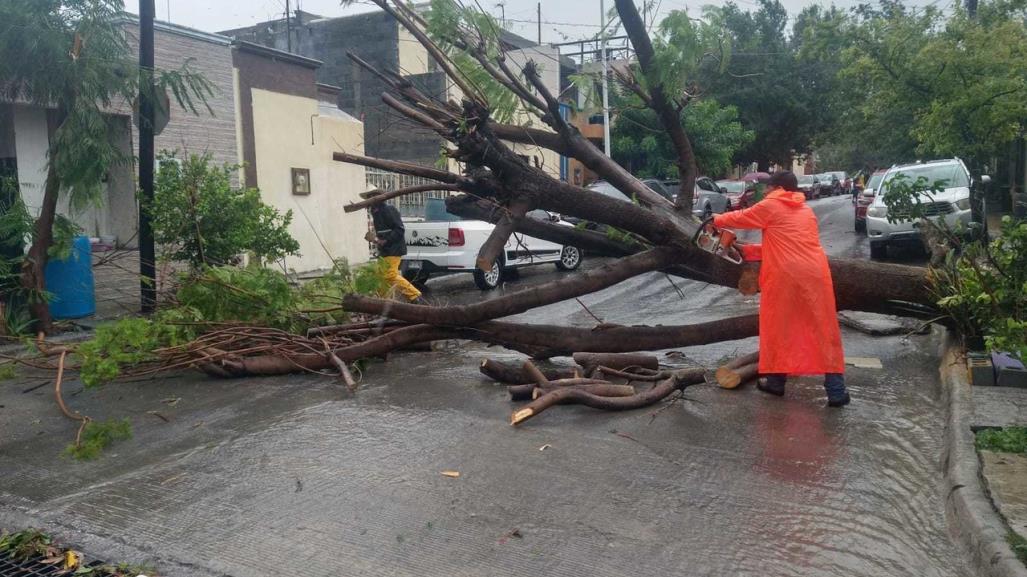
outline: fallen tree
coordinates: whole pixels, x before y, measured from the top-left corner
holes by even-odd
[[[383,103],[413,125],[433,131],[448,143],[443,153],[464,168],[460,174],[445,169],[364,156],[346,150],[334,153],[335,160],[435,180],[441,189],[455,193],[446,202],[452,213],[498,224],[477,257],[481,269],[491,264],[514,231],[619,258],[597,269],[474,304],[455,306],[424,306],[353,294],[342,299],[345,310],[407,323],[373,338],[334,350],[335,359],[344,362],[383,354],[411,344],[444,339],[467,339],[505,346],[539,359],[584,352],[617,353],[699,345],[754,336],[758,331],[758,316],[751,315],[680,326],[613,326],[601,324],[592,329],[518,323],[496,320],[598,291],[635,276],[656,271],[732,288],[738,285],[742,268],[698,249],[691,240],[699,224],[691,214],[691,187],[696,169],[686,129],[679,117],[689,98],[667,82],[656,66],[667,57],[665,41],[652,42],[631,0],[618,0],[615,5],[639,57],[638,65],[619,72],[616,78],[656,112],[678,150],[678,163],[683,187],[676,204],[655,193],[605,155],[559,114],[559,100],[542,81],[538,63],[529,60],[520,70],[511,69],[503,45],[483,14],[452,4],[445,14],[426,17],[403,2],[372,0],[419,41],[460,93],[460,101],[427,95],[397,71],[378,69],[351,53],[354,64],[380,79],[388,89],[382,96]],[[932,306],[925,268],[834,258],[830,262],[839,308],[877,312],[917,310]],[[547,148],[579,160],[638,203],[625,203],[558,179],[514,152],[513,144]],[[333,360],[315,352],[263,355],[222,363],[220,369],[233,375],[266,374],[329,368]],[[615,236],[555,224],[524,216],[537,208],[602,224],[621,232]],[[517,116],[530,118],[534,126],[520,126],[496,120],[495,87],[516,97]],[[353,210],[425,190],[423,184],[353,205]]]
[[[510,392],[518,398],[537,397],[513,414],[511,423],[518,424],[557,404],[576,403],[600,409],[625,410],[655,403],[691,384],[707,381],[702,368],[669,370],[643,356],[609,356],[743,339],[758,335],[759,317],[753,314],[683,325],[623,326],[599,322],[591,328],[522,323],[499,319],[599,291],[634,277],[657,272],[728,287],[738,287],[743,268],[697,248],[692,240],[700,224],[691,214],[691,195],[696,169],[688,133],[680,118],[691,97],[669,82],[677,81],[657,67],[675,58],[665,39],[651,40],[631,0],[616,0],[623,25],[639,57],[637,65],[618,71],[617,80],[655,111],[676,148],[682,188],[674,204],[656,193],[609,158],[560,115],[560,101],[542,81],[538,63],[531,61],[513,70],[495,28],[485,16],[451,2],[448,10],[426,17],[402,1],[374,0],[420,43],[459,93],[459,100],[424,93],[397,71],[378,69],[352,54],[353,63],[384,82],[383,103],[410,123],[437,133],[447,143],[443,154],[462,166],[460,174],[444,168],[363,156],[352,151],[335,151],[334,160],[428,179],[439,184],[431,189],[453,193],[446,203],[452,213],[497,224],[478,255],[478,266],[486,270],[497,258],[514,231],[615,258],[601,267],[481,302],[456,306],[425,306],[354,293],[343,296],[337,308],[357,317],[325,327],[307,327],[291,334],[260,327],[231,325],[208,331],[188,342],[159,350],[126,376],[190,367],[218,377],[273,375],[305,371],[332,371],[352,390],[359,379],[351,368],[361,360],[436,341],[454,339],[478,341],[519,351],[536,360],[573,355],[581,367],[549,370],[485,361],[481,372],[519,388]],[[905,313],[933,307],[926,268],[833,258],[830,264],[839,309]],[[623,202],[558,179],[516,152],[514,145],[547,148],[580,161],[635,202]],[[558,225],[527,216],[537,208],[607,226],[611,234]],[[756,366],[751,358],[732,363],[723,375],[728,387],[756,377]],[[424,192],[429,185],[421,184],[350,205],[346,210],[357,210],[409,194]],[[496,91],[513,96],[518,106],[499,115]],[[531,126],[512,125],[510,118],[530,119]]]

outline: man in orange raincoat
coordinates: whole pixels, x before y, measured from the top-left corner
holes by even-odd
[[[762,229],[762,261],[759,280],[761,291],[759,372],[767,378],[757,385],[764,392],[778,396],[784,396],[786,379],[789,374],[824,374],[829,407],[846,406],[851,400],[843,382],[844,358],[832,280],[827,258],[820,243],[816,215],[807,205],[793,173],[785,171],[772,175],[764,200],[745,210],[715,215],[713,223],[719,228]]]

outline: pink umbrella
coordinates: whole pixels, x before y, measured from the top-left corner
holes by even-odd
[[[752,172],[744,175],[741,180],[748,182],[756,182],[765,181],[770,178],[770,174],[763,172]]]

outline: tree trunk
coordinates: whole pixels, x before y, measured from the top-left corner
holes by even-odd
[[[48,259],[48,251],[53,242],[53,227],[55,220],[60,188],[60,180],[51,155],[40,214],[34,225],[34,237],[23,264],[21,280],[22,286],[29,294],[28,302],[29,310],[36,322],[36,330],[48,334],[52,332],[52,320],[47,299],[43,297],[46,290],[45,269]]]

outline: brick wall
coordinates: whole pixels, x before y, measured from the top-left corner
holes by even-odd
[[[202,39],[197,37],[158,28],[155,32],[155,66],[160,70],[178,70],[188,61],[191,70],[201,74],[214,85],[215,94],[207,100],[213,115],[200,103],[196,103],[199,112],[194,114],[178,106],[173,95],[169,95],[172,102],[171,120],[163,132],[155,138],[156,151],[177,149],[193,153],[210,153],[218,163],[238,163],[236,140],[232,50],[226,39],[218,41]],[[138,23],[125,23],[125,28],[132,50],[138,51]],[[138,142],[138,132],[133,128],[132,141],[135,148]]]

